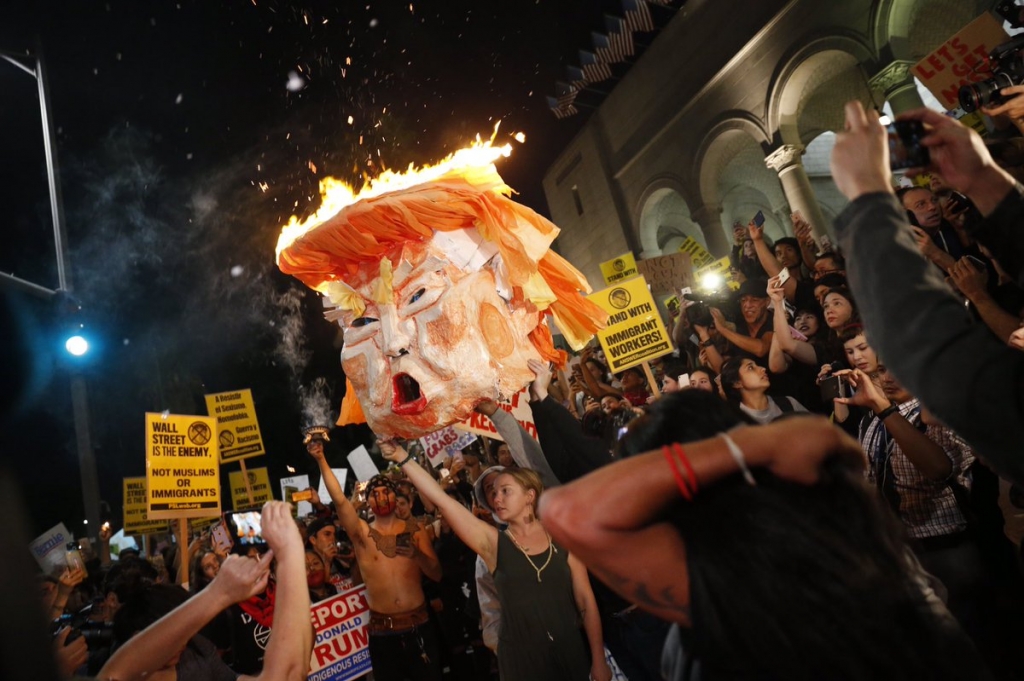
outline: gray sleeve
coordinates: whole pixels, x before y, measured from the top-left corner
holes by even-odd
[[[483,642],[491,650],[497,654],[498,640],[500,631],[501,609],[493,576],[488,570],[484,561],[481,557],[477,556],[476,563],[475,577],[478,599],[481,615],[481,627]]]
[[[534,470],[539,474],[546,489],[558,486],[560,482],[551,468],[538,442],[525,431],[512,415],[499,408],[493,415],[489,417],[499,434],[509,446],[510,452],[517,465]]]
[[[894,196],[883,192],[859,197],[847,207],[835,222],[840,242],[848,259],[847,274],[870,342],[880,358],[911,393],[920,398],[937,417],[967,441],[982,458],[1006,478],[1024,482],[1024,354],[1001,344],[984,325],[975,324],[940,276],[940,272],[920,255],[907,222],[905,212]]]

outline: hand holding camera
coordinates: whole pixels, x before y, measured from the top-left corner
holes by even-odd
[[[837,371],[832,377],[841,379],[853,387],[854,391],[852,395],[835,398],[835,402],[842,404],[862,407],[878,413],[888,408],[891,402],[884,394],[880,387],[876,385],[866,373],[858,369]]]

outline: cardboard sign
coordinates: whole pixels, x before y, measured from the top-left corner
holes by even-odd
[[[629,252],[616,257],[611,260],[601,263],[600,268],[605,281],[607,285],[634,277],[638,275],[637,265],[633,254]]]
[[[458,431],[453,427],[449,426],[428,435],[420,439],[425,455],[433,467],[439,467],[446,457],[455,453],[468,446],[478,438],[475,434],[463,431]]]
[[[147,462],[148,518],[156,520],[181,518],[218,516],[221,512],[220,479],[216,433],[216,419],[211,417],[147,413],[145,417]]]
[[[260,468],[250,468],[246,471],[252,491],[253,497],[249,499],[246,481],[242,471],[233,471],[229,473],[229,482],[232,501],[232,508],[235,510],[253,508],[262,508],[263,504],[273,499],[268,470],[265,466]]]
[[[314,644],[311,656],[308,681],[347,681],[371,671],[367,627],[369,616],[365,586],[356,586],[329,599],[313,604],[310,611],[315,634]]]
[[[911,71],[935,96],[948,109],[957,108],[959,100],[958,93],[961,86],[990,78],[991,74],[983,64],[990,52],[997,46],[1010,39],[1001,24],[992,14],[986,12],[962,29],[914,66]]]
[[[715,260],[713,256],[698,242],[692,237],[688,236],[680,246],[677,251],[690,255],[692,266],[695,269],[706,266]]]
[[[67,566],[65,555],[66,544],[74,539],[73,535],[69,532],[63,523],[59,523],[34,539],[29,545],[30,551],[44,573],[48,575],[59,575]]]
[[[612,373],[617,373],[652,359],[672,352],[674,348],[643,277],[640,277],[592,294],[587,297],[609,313],[608,326],[597,335]]]
[[[676,253],[638,261],[637,266],[640,274],[650,286],[651,290],[657,293],[670,293],[693,284],[693,269],[690,257],[683,253]]]
[[[125,534],[135,534],[142,535],[167,532],[169,528],[167,521],[153,520],[149,519],[147,511],[147,489],[145,477],[123,478],[123,527]]]
[[[281,479],[280,482],[281,491],[283,500],[296,506],[296,512],[301,517],[305,516],[312,512],[312,506],[310,502],[306,501],[296,503],[292,502],[292,494],[309,488],[310,484],[308,475],[300,475]]]
[[[218,430],[217,435],[220,448],[220,464],[265,454],[264,447],[257,420],[251,389],[243,390],[206,395],[205,399],[209,416],[217,418]]]
[[[322,504],[329,504],[332,500],[326,486],[323,476],[321,476],[318,490],[318,494]],[[350,469],[331,468],[342,490],[344,490],[347,479],[347,474]]]
[[[350,467],[357,477],[358,480],[362,482],[368,481],[379,474],[379,470],[372,460],[368,452],[364,446],[360,445],[346,456]]]
[[[537,431],[534,421],[532,410],[529,406],[529,398],[525,388],[510,398],[497,401],[499,408],[511,414],[525,431],[534,439],[538,439]],[[486,416],[478,412],[474,412],[469,418],[462,422],[452,425],[456,429],[493,439],[503,441],[490,419]]]

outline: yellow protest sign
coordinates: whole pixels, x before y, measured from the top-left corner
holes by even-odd
[[[638,272],[634,255],[630,252],[621,255],[600,264],[600,268],[606,284],[610,285],[619,281],[623,281],[631,278],[637,276]]]
[[[164,521],[150,520],[147,514],[147,490],[145,477],[123,478],[123,527],[125,535],[161,533],[168,531],[168,523]]]
[[[218,463],[218,447],[216,437],[216,420],[212,417],[146,413],[146,430],[148,514],[150,519],[163,519],[218,516],[221,510],[220,489],[220,471]]]
[[[251,389],[234,391],[205,395],[208,414],[217,419],[221,464],[266,454],[258,424]]]
[[[588,298],[609,312],[608,327],[597,334],[612,372],[616,373],[649,360],[673,352],[673,347],[643,276],[591,294]]]
[[[985,12],[943,43],[913,67],[910,72],[949,110],[958,107],[960,87],[990,77],[985,62],[991,50],[1010,39],[1000,23],[990,12]]]
[[[262,467],[238,471],[229,472],[229,482],[233,509],[236,510],[260,507],[265,503],[273,499],[267,467]],[[246,475],[252,490],[252,500],[248,495],[248,487],[246,483]]]
[[[714,261],[714,257],[698,242],[692,237],[688,236],[678,249],[680,253],[685,253],[691,256],[692,263],[694,268],[700,268],[710,264]]]

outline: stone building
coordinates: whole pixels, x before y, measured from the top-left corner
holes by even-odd
[[[674,252],[688,235],[719,257],[728,253],[734,220],[746,224],[759,209],[766,215],[766,233],[774,239],[793,232],[789,213],[799,209],[820,235],[831,231],[831,222],[845,203],[829,177],[828,158],[833,133],[843,125],[843,103],[852,99],[898,112],[922,105],[922,94],[908,68],[994,4],[989,0],[688,0],[593,114],[544,175],[544,187],[553,221],[563,229],[556,247],[597,285],[602,281],[599,263],[631,250],[641,259]]]

